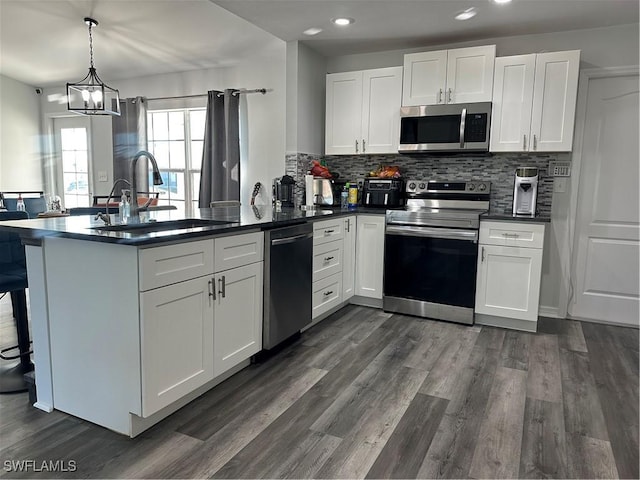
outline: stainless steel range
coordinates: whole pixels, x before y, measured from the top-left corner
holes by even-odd
[[[388,210],[386,220],[383,307],[385,311],[401,313],[473,325],[474,312],[479,226],[480,215],[489,209],[490,182],[478,181],[462,182],[431,182],[408,180],[406,184],[407,201],[405,210]]]

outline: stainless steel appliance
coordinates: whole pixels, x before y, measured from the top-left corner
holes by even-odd
[[[491,102],[401,107],[401,122],[399,148],[399,153],[432,152],[488,152],[491,111]]]
[[[284,175],[273,180],[273,202],[280,202],[281,206],[286,207],[294,207],[295,195],[295,182],[294,178],[288,175]]]
[[[327,206],[340,205],[340,194],[346,184],[345,180],[332,179],[318,178],[314,178],[312,182],[313,196],[313,201],[314,205],[322,205]]]
[[[536,210],[537,193],[538,185],[538,169],[534,167],[518,167],[515,172],[514,189],[513,206],[512,215],[518,215],[535,216]]]
[[[265,231],[264,284],[263,339],[263,349],[271,349],[298,332],[311,322],[312,306],[312,284],[313,228],[310,222],[298,225],[274,229]]]
[[[383,307],[385,311],[396,312],[473,325],[474,313],[479,225],[479,216],[489,209],[490,183],[481,181],[459,182],[430,182],[409,180],[406,184],[407,204],[404,210],[388,210],[386,220],[384,267]]]
[[[364,206],[379,207],[398,207],[404,205],[404,182],[402,179],[378,178],[365,178],[363,186],[362,203]]]

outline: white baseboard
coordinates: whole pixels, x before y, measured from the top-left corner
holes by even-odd
[[[544,317],[553,318],[564,319],[564,316],[561,316],[557,307],[545,306],[541,305],[540,307],[539,305],[538,315]]]
[[[38,402],[38,401],[34,403],[33,406],[34,407],[48,413],[50,413],[53,411],[53,407],[43,402]]]
[[[378,299],[367,297],[355,295],[349,300],[349,303],[357,305],[362,306],[377,308],[381,309],[383,306],[383,299]]]

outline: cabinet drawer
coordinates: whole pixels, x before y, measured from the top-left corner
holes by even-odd
[[[313,282],[331,275],[338,273],[342,271],[342,261],[343,247],[341,239],[336,241],[321,244],[314,247],[313,264]]]
[[[312,288],[312,318],[315,318],[328,311],[342,302],[342,275],[339,273],[313,283]]]
[[[218,238],[215,239],[215,272],[218,272],[262,261],[264,254],[264,232],[257,232]]]
[[[343,238],[343,233],[344,223],[341,218],[340,218],[330,220],[314,222],[313,226],[314,232],[314,245],[317,245],[341,239]]]
[[[480,225],[480,234],[479,243],[487,245],[516,246],[532,248],[543,248],[545,224],[521,223],[508,221],[504,222],[490,221],[482,221]]]
[[[214,273],[214,239],[208,239],[140,250],[138,256],[139,286],[141,292]]]

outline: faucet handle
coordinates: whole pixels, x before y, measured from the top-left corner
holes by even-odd
[[[102,212],[98,212],[95,217],[94,220],[96,220],[101,219],[103,222],[104,220],[105,225],[111,225],[111,221],[110,216]]]

